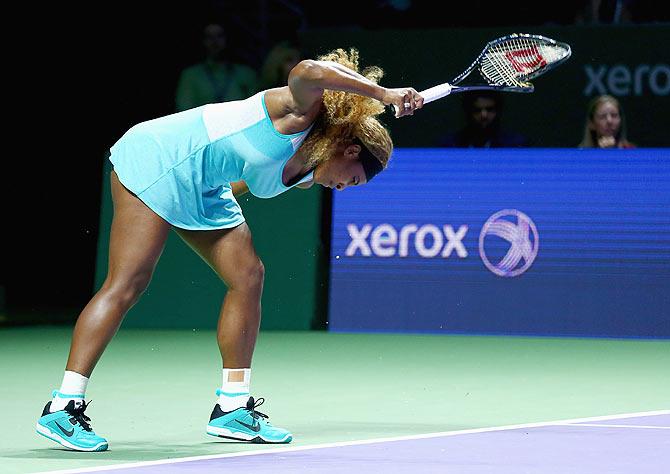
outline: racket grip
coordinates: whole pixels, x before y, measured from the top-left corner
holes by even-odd
[[[419,92],[419,93],[424,99],[424,104],[431,102],[446,96],[450,94],[452,90],[452,86],[448,83],[444,83]]]
[[[450,84],[444,83],[419,92],[419,93],[424,99],[424,104],[426,104],[446,96],[450,94],[453,88]],[[393,111],[397,116],[398,109],[394,104],[393,107]]]

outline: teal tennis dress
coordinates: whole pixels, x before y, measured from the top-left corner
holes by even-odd
[[[209,230],[235,227],[245,220],[239,205],[233,195],[230,182],[244,180],[252,194],[261,198],[271,198],[299,184],[312,179],[312,171],[290,187],[284,186],[282,179],[283,168],[308,134],[310,129],[294,134],[282,134],[275,129],[266,108],[263,91],[247,99],[206,105],[137,124],[130,129],[112,146],[110,159],[121,183],[161,217],[176,227],[193,230]]]

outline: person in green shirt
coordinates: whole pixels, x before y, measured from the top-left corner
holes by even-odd
[[[255,70],[246,65],[234,62],[228,59],[225,54],[227,40],[225,30],[222,25],[213,23],[205,26],[203,32],[203,42],[207,56],[203,61],[185,68],[181,73],[178,82],[175,100],[176,110],[181,111],[211,103],[245,99],[257,92],[257,74]]]

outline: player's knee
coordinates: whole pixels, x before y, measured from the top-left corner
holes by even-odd
[[[152,272],[140,272],[130,276],[113,278],[109,278],[106,284],[108,295],[123,307],[128,308],[132,307],[140,298],[147,288],[151,280]]]
[[[244,275],[246,286],[251,289],[257,289],[262,288],[264,280],[265,272],[265,268],[261,260],[257,258],[254,262],[250,264],[245,270],[245,274]]]
[[[265,273],[264,265],[260,259],[256,258],[245,265],[238,269],[232,286],[236,289],[247,291],[260,291],[262,290]]]

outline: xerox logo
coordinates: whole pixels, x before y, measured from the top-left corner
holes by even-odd
[[[482,260],[487,268],[497,275],[505,277],[513,277],[522,274],[531,266],[537,255],[539,247],[539,236],[535,224],[526,214],[514,209],[506,209],[496,213],[487,220],[481,231],[479,241],[479,249]]]
[[[348,257],[359,255],[365,257],[407,257],[412,253],[424,258],[447,258],[454,254],[463,259],[469,255],[463,242],[468,231],[468,225],[462,225],[456,230],[450,225],[437,226],[432,224],[419,225],[410,223],[399,228],[386,223],[374,227],[370,223],[360,226],[348,223],[347,228],[350,240],[345,252]],[[515,209],[507,209],[495,213],[485,223],[479,236],[479,252],[484,265],[492,272],[499,276],[512,277],[522,274],[531,266],[537,256],[539,245],[539,236],[535,225],[527,215]]]
[[[584,96],[603,94],[611,94],[617,96],[641,96],[648,90],[652,95],[661,96],[667,96],[670,92],[670,68],[668,64],[661,63],[656,65],[642,64],[632,67],[623,64],[590,66],[584,65],[584,71],[586,75],[587,83],[583,91]]]
[[[468,230],[468,226],[462,224],[456,232],[451,225],[444,225],[440,228],[431,224],[419,226],[415,224],[409,224],[402,227],[398,230],[390,224],[382,224],[374,228],[368,223],[359,228],[356,224],[348,224],[347,229],[351,240],[345,252],[346,256],[354,256],[359,252],[361,256],[394,257],[392,256],[408,257],[410,244],[419,256],[426,258],[440,257],[447,258],[454,252],[461,258],[467,257],[468,253],[462,242]]]

